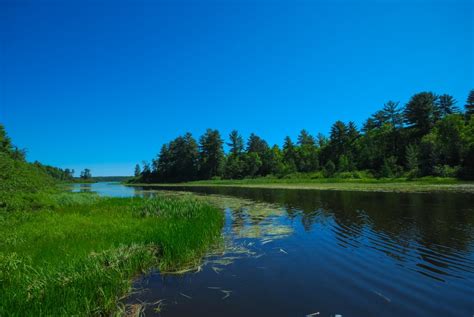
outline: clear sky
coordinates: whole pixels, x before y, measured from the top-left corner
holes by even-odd
[[[219,129],[225,138],[234,127],[246,137],[253,131],[271,143],[281,144],[286,134],[294,138],[303,127],[313,134],[326,133],[335,120],[355,121],[359,127],[366,118],[390,99],[404,103],[416,92],[429,91],[452,94],[463,106],[469,90],[474,88],[474,1],[374,1],[216,1],[48,1],[0,0],[0,119],[16,144],[28,150],[28,159],[78,171],[86,167],[91,168],[93,175],[126,175],[132,173],[134,164],[154,157],[163,143],[189,130],[197,139],[208,127]]]

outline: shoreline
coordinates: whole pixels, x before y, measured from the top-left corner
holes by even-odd
[[[138,187],[229,187],[267,189],[287,189],[310,190],[350,191],[375,192],[413,193],[433,193],[440,192],[461,193],[474,194],[474,182],[437,183],[421,182],[414,181],[412,182],[407,181],[403,182],[357,182],[353,181],[343,182],[291,182],[293,183],[277,182],[267,183],[251,182],[245,183],[237,181],[221,181],[215,182],[197,181],[199,182],[175,183],[149,183],[125,184],[125,186]]]

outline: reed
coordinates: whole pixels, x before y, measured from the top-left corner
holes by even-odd
[[[99,198],[94,195],[78,195],[69,197],[65,194],[54,198],[59,207],[54,210],[45,210],[33,212],[5,212],[0,215],[1,230],[0,235],[0,316],[81,315],[100,315],[109,314],[120,309],[119,299],[130,291],[132,278],[141,272],[145,272],[154,267],[162,270],[173,271],[188,267],[198,262],[208,248],[219,239],[223,221],[223,213],[203,201],[184,197],[159,197],[151,199],[133,198]]]

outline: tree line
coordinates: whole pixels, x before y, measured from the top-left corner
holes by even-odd
[[[3,125],[0,123],[0,153],[5,159],[7,158],[12,160],[16,162],[23,162],[30,165],[36,169],[58,181],[73,181],[75,170],[67,168],[63,169],[56,167],[44,164],[38,161],[29,164],[26,160],[26,150],[19,148],[12,143],[11,138],[7,134]],[[80,172],[80,178],[83,180],[88,180],[92,178],[91,170],[87,168]]]
[[[285,138],[282,147],[275,145],[271,146],[259,136],[253,133],[249,137],[246,142],[236,129],[231,132],[226,143],[229,148],[228,154],[224,152],[224,141],[218,130],[208,129],[197,141],[189,132],[162,146],[158,156],[150,163],[144,162],[135,166],[135,182],[176,182],[222,178],[227,179],[238,179],[272,175],[276,177],[289,177],[298,173],[309,173],[311,177],[333,177],[350,178],[373,177],[408,177],[412,178],[430,175],[448,177],[474,178],[474,90],[470,90],[463,110],[459,108],[455,99],[448,94],[438,95],[431,92],[416,93],[403,107],[399,102],[388,101],[381,109],[370,116],[359,130],[353,122],[336,121],[332,126],[328,138],[322,134],[313,136],[303,129],[294,142],[289,136]]]

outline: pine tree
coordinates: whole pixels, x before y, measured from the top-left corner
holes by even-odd
[[[388,102],[384,104],[381,115],[383,118],[383,122],[385,123],[389,123],[395,128],[399,128],[402,126],[403,122],[403,116],[401,111],[399,107],[399,102],[389,101]]]
[[[437,101],[437,115],[440,119],[445,117],[448,115],[459,112],[459,107],[458,109],[455,105],[457,102],[452,96],[447,94],[440,95]]]
[[[134,175],[135,177],[139,177],[141,173],[140,165],[138,164],[135,165]]]
[[[223,171],[224,163],[225,158],[223,148],[223,141],[218,130],[207,129],[204,135],[202,135],[199,141],[199,173],[201,178],[206,179],[210,179],[216,176],[221,176]]]
[[[315,141],[314,137],[309,134],[304,128],[300,133],[298,137],[298,144],[301,146],[306,145],[310,145],[314,146],[316,142]]]
[[[284,141],[283,148],[283,161],[289,173],[295,172],[296,170],[296,149],[294,144],[289,136],[287,136]]]
[[[474,115],[474,89],[472,90],[471,90],[466,101],[465,108],[466,117],[469,118],[473,115]]]
[[[412,128],[415,129],[417,137],[420,137],[424,135],[429,132],[434,123],[436,119],[436,104],[437,96],[430,92],[423,92],[414,95],[407,104],[405,108],[404,115],[405,122]]]
[[[230,142],[226,143],[230,148],[230,153],[236,156],[240,155],[242,153],[244,146],[244,142],[242,137],[238,132],[237,130],[233,130],[229,135]]]

